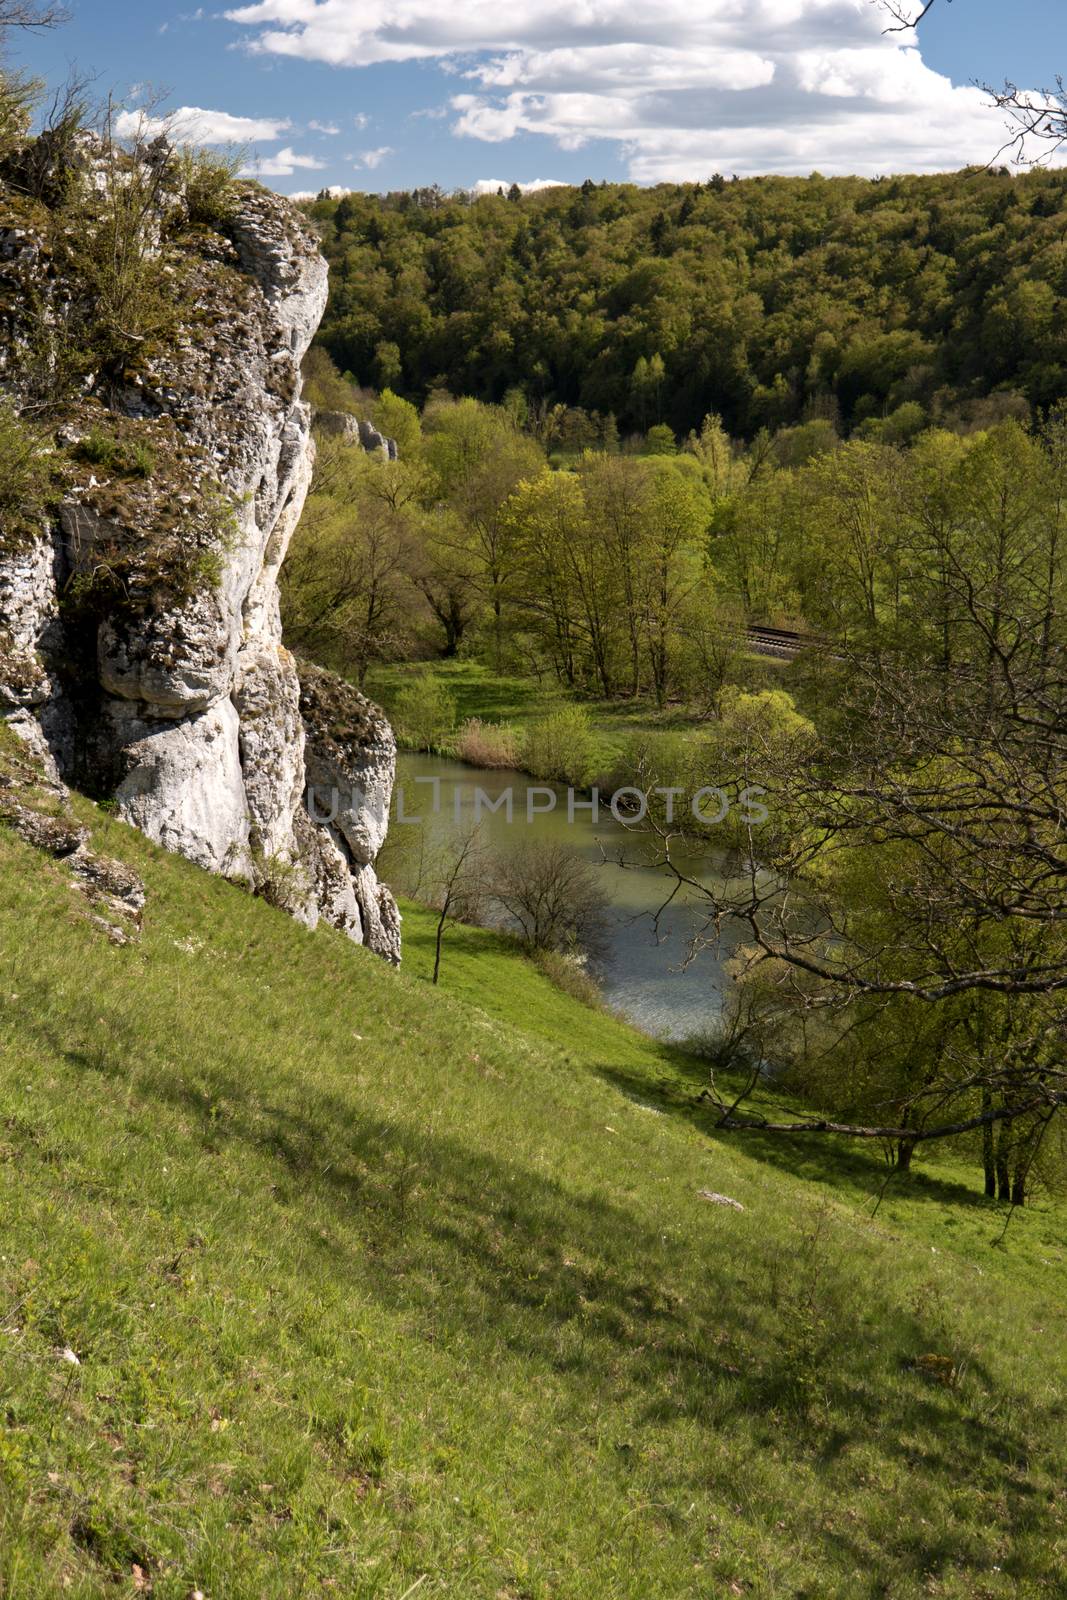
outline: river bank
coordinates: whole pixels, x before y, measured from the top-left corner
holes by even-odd
[[[648,699],[579,700],[555,682],[495,672],[479,662],[467,660],[437,661],[374,666],[368,675],[364,691],[395,721],[396,704],[406,685],[426,673],[449,694],[455,705],[455,731],[442,743],[442,755],[462,762],[463,756],[455,747],[455,732],[471,719],[511,728],[520,748],[515,770],[525,771],[521,755],[522,740],[528,729],[551,712],[579,704],[587,712],[593,743],[593,765],[600,774],[614,771],[630,742],[645,737],[698,735],[709,728],[709,718],[675,702],[661,709]],[[743,686],[750,691],[779,686],[788,661],[752,652],[743,656]]]
[[[607,1007],[656,1039],[681,1041],[707,1034],[717,1025],[729,976],[726,967],[742,934],[740,927],[726,927],[716,940],[708,927],[706,905],[698,890],[686,886],[676,893],[673,877],[651,863],[643,836],[614,816],[605,802],[596,809],[560,785],[536,783],[520,772],[478,769],[441,757],[402,751],[398,760],[397,786],[389,838],[379,865],[386,880],[411,899],[427,898],[434,876],[452,859],[477,820],[484,849],[499,853],[527,839],[562,845],[591,865],[607,904],[605,948],[594,974]],[[730,856],[710,847],[691,849],[675,857],[680,869],[699,883],[724,882],[730,874]]]

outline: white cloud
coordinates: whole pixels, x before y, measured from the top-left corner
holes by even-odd
[[[377,148],[360,152],[356,159],[357,164],[367,169],[374,170],[389,156],[394,153],[392,147],[383,146]]]
[[[354,127],[358,130],[362,130],[369,126],[370,120],[369,116],[365,113],[358,113],[352,119]]]
[[[336,136],[340,134],[341,130],[340,126],[336,123],[311,120],[308,125],[310,130],[326,136]]]
[[[476,0],[448,9],[439,0],[258,0],[227,12],[256,52],[352,66],[432,59],[465,76],[472,87],[452,100],[456,134],[498,144],[521,134],[539,134],[570,150],[597,138],[618,144],[638,181],[705,177],[712,172],[885,172],[897,170],[938,170],[990,159],[1004,140],[1002,117],[975,87],[959,86],[924,65],[913,34],[884,34],[884,18],[870,0],[652,0],[637,8],[628,0]]]
[[[152,137],[164,131],[179,143],[217,145],[257,141],[270,142],[280,139],[291,127],[290,120],[239,116],[224,112],[185,106],[163,115],[153,116],[137,110],[122,112],[116,120],[116,133],[123,138],[133,136]]]
[[[513,180],[507,179],[482,179],[475,182],[472,191],[477,196],[495,194],[501,189],[507,194]],[[518,187],[524,193],[533,193],[550,188],[566,186],[567,180],[538,179],[525,182],[519,182]]]
[[[320,170],[326,166],[324,162],[313,156],[297,154],[291,147],[285,147],[272,156],[266,157],[258,157],[242,172],[241,176],[258,178],[269,177],[288,177],[298,170]]]
[[[314,200],[321,194],[325,194],[329,199],[339,200],[354,192],[349,188],[338,185],[330,185],[318,190],[301,190],[290,193],[287,198],[298,202]]]

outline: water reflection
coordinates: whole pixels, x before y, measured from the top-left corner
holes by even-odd
[[[481,806],[480,837],[494,851],[532,838],[562,843],[594,865],[611,913],[605,953],[598,975],[608,1005],[650,1033],[664,1039],[685,1039],[708,1029],[719,1013],[725,979],[723,964],[741,937],[740,927],[726,927],[716,950],[703,950],[686,966],[690,940],[705,922],[701,900],[694,890],[681,890],[655,923],[654,919],[674,884],[662,869],[643,864],[641,837],[614,819],[604,804],[595,824],[589,811],[574,805],[570,821],[566,789],[540,784],[520,773],[485,770],[434,757],[405,753],[398,760],[398,790],[390,836],[378,871],[401,892],[417,896],[428,857],[468,834],[475,815],[475,791],[480,789],[492,804],[512,790],[512,821]],[[711,851],[675,857],[683,872],[704,883],[721,880],[729,865],[724,852]],[[554,789],[556,808],[547,812],[545,789]],[[529,789],[534,788],[535,814],[527,821]],[[396,812],[420,821],[401,823]],[[621,851],[628,865],[618,864]]]

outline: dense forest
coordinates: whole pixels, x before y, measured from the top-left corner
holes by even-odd
[[[383,196],[356,194],[311,204],[331,266],[333,293],[319,338],[342,372],[421,402],[436,387],[498,403],[508,396],[541,418],[563,406],[579,447],[662,423],[683,436],[715,412],[735,437],[825,416],[846,430],[907,405],[931,422],[981,421],[1046,406],[1064,393],[1067,355],[1063,300],[1067,263],[1063,222],[1067,177],[1058,172],[969,169],[960,173],[875,180],[771,177],[649,188],[603,183],[476,198],[432,188]]]

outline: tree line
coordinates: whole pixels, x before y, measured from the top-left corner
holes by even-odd
[[[432,188],[381,196],[358,194],[310,203],[331,267],[332,295],[320,339],[342,372],[423,403],[435,386],[501,404],[509,394],[543,421],[562,406],[580,433],[643,430],[658,423],[683,436],[714,412],[736,436],[828,416],[845,431],[910,403],[934,423],[968,415],[991,394],[1010,394],[1022,408],[1051,405],[1064,391],[1067,345],[1062,315],[1064,174],[1053,171],[966,170],[961,173],[880,179],[767,177],[651,187],[603,183],[476,198]]]

